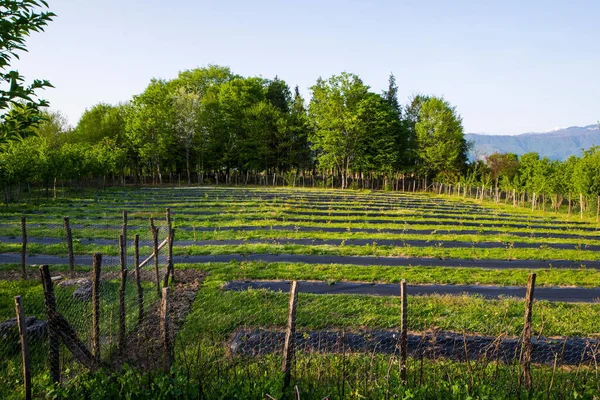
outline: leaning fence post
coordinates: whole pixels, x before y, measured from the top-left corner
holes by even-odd
[[[295,351],[296,329],[296,316],[297,294],[297,282],[293,281],[291,286],[288,311],[288,317],[283,356],[282,372],[284,373],[284,383],[283,390],[288,389],[291,379],[291,367]]]
[[[69,264],[71,277],[73,278],[75,273],[74,268],[74,257],[73,250],[72,231],[70,225],[69,217],[64,217],[64,225],[66,236],[67,243],[68,253]]]
[[[16,315],[21,346],[22,364],[22,369],[24,381],[24,387],[25,399],[28,400],[32,399],[31,377],[30,360],[29,356],[28,341],[24,314],[22,304],[22,300],[21,296],[14,296]]]
[[[521,361],[523,369],[524,379],[524,385],[527,389],[531,389],[531,373],[530,369],[532,352],[532,345],[531,341],[532,329],[531,325],[532,321],[532,306],[534,295],[534,290],[536,277],[536,273],[530,273],[527,288],[525,304],[524,324],[521,357]]]
[[[123,235],[120,235],[119,238],[121,261],[121,279],[119,293],[119,324],[118,343],[118,347],[119,351],[123,351],[125,343],[126,319],[125,293],[126,289],[127,272],[128,272],[125,266],[125,250],[124,239]]]
[[[136,283],[138,299],[138,324],[142,323],[144,311],[143,304],[143,289],[141,283],[140,271],[139,252],[139,235],[135,235],[134,240],[134,260]]]
[[[22,241],[21,256],[21,257],[22,278],[24,279],[28,278],[27,277],[26,258],[27,240],[26,217],[22,215],[21,220]]]
[[[165,286],[162,290],[162,295],[160,312],[161,316],[160,322],[160,326],[163,342],[163,366],[165,374],[170,372],[172,359],[171,354],[171,346],[169,334],[169,324],[170,324],[168,312],[168,300],[169,288]]]
[[[48,317],[49,358],[50,376],[54,383],[60,383],[60,349],[59,336],[57,332],[58,328],[53,317],[56,312],[56,300],[54,294],[52,281],[48,265],[40,266],[41,279],[43,287],[45,300],[45,310]]]
[[[401,285],[401,326],[400,349],[400,372],[402,384],[405,385],[407,384],[407,377],[406,377],[408,350],[408,335],[407,302],[406,280],[402,278]]]
[[[100,253],[94,253],[93,260],[92,285],[92,353],[98,363],[101,357],[100,352],[100,286],[101,262],[102,258]]]
[[[161,297],[160,272],[159,271],[159,258],[158,235],[158,228],[156,228],[153,222],[153,218],[150,218],[150,223],[153,241],[153,248],[155,273],[155,277],[157,289],[157,293],[159,298]]]

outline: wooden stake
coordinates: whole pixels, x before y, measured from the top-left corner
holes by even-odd
[[[288,311],[288,317],[283,355],[282,371],[284,374],[284,385],[283,390],[288,389],[291,379],[291,366],[293,361],[295,350],[296,328],[296,316],[297,294],[297,282],[293,281],[291,286]]]
[[[121,280],[119,292],[119,324],[118,343],[118,347],[119,351],[123,351],[125,343],[126,323],[126,313],[125,296],[127,276],[127,270],[124,262],[125,254],[124,248],[125,248],[123,235],[120,235],[119,240],[121,251]]]
[[[170,228],[172,225],[170,210],[170,208],[166,208],[166,218],[167,226]]]
[[[530,367],[531,363],[532,347],[531,341],[532,331],[531,322],[532,324],[532,307],[534,295],[534,290],[536,277],[536,273],[530,273],[527,288],[525,304],[523,339],[521,355],[521,361],[523,369],[524,379],[524,385],[527,389],[531,389],[531,374]]]
[[[170,208],[166,208],[166,219],[168,232],[168,236],[167,238],[168,242],[167,247],[168,245],[167,264],[167,271],[166,276],[164,282],[164,286],[168,286],[168,279],[170,274],[171,280],[173,282],[174,274],[172,256],[173,256],[172,252],[173,246],[174,234],[174,230],[172,227],[172,222]]]
[[[172,359],[171,354],[171,345],[169,335],[169,324],[170,324],[168,312],[168,300],[169,288],[165,286],[162,290],[162,295],[160,312],[161,312],[160,326],[163,342],[163,366],[165,374],[170,372]]]
[[[28,345],[28,341],[26,329],[25,318],[23,310],[21,296],[15,296],[14,299],[18,329],[21,345],[22,365],[22,369],[24,381],[24,387],[25,399],[28,400],[32,399],[31,376],[30,361]]]
[[[163,287],[168,286],[169,276],[171,276],[171,281],[173,281],[174,274],[173,257],[173,249],[174,233],[174,229],[168,227],[169,231],[167,251],[168,251],[167,256],[167,271],[164,278],[163,283]]]
[[[93,260],[92,285],[92,353],[98,363],[101,357],[100,350],[100,283],[101,265],[102,257],[100,253],[94,253]]]
[[[68,251],[68,255],[69,263],[71,278],[73,278],[75,273],[74,268],[74,256],[73,249],[72,232],[70,226],[69,217],[64,217],[64,225],[66,236]]]
[[[26,258],[27,240],[26,217],[22,215],[21,220],[22,241],[21,256],[21,257],[22,278],[24,279],[28,278],[27,277]]]
[[[57,332],[58,327],[52,317],[52,315],[56,313],[56,302],[53,289],[53,285],[48,265],[42,265],[40,268],[41,279],[44,291],[45,305],[45,310],[48,317],[49,358],[50,376],[53,382],[56,383],[60,383],[60,348],[59,337]]]
[[[159,266],[159,260],[158,256],[159,252],[158,241],[158,228],[156,228],[153,222],[153,218],[150,218],[150,223],[153,240],[154,261],[155,273],[155,278],[157,293],[160,299],[161,293],[160,277]]]
[[[138,323],[141,324],[143,317],[144,313],[143,302],[143,289],[141,283],[139,256],[139,235],[135,235],[134,240],[134,256],[136,283],[138,298]]]
[[[123,220],[122,225],[123,245],[124,253],[123,262],[126,270],[127,266],[127,227],[128,215],[127,210],[123,210],[122,213],[122,218]]]
[[[407,377],[406,377],[408,350],[408,331],[407,308],[407,301],[406,280],[402,278],[400,291],[401,295],[401,325],[400,348],[400,372],[402,384],[405,385],[407,384]]]

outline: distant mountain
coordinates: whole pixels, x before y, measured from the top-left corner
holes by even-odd
[[[600,130],[597,124],[581,127],[576,126],[558,129],[549,132],[537,133],[527,133],[516,135],[503,135],[465,134],[466,139],[474,142],[474,147],[471,153],[473,158],[480,158],[495,152],[506,153],[508,152],[520,155],[530,152],[535,152],[539,153],[541,157],[545,156],[551,159],[556,159],[563,160],[572,155],[581,155],[583,149],[587,149],[593,146],[600,145]]]

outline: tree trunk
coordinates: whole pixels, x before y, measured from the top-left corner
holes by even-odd
[[[580,194],[580,219],[583,219],[584,201],[583,199],[583,195],[581,192]]]
[[[190,151],[189,148],[190,147],[186,148],[186,167],[187,171],[188,185],[191,185],[191,175],[189,159],[189,155]]]

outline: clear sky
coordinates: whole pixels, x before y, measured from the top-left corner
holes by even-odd
[[[443,95],[462,114],[465,131],[505,134],[552,130],[557,127],[594,124],[600,117],[600,1],[556,0],[532,1],[497,0],[363,1],[282,1],[102,0],[47,0],[57,16],[44,33],[34,33],[28,42],[29,52],[13,65],[30,80],[34,78],[48,79],[57,88],[48,90],[41,96],[51,102],[51,108],[62,111],[74,126],[84,110],[99,102],[115,103],[127,100],[144,89],[152,77],[173,78],[180,71],[211,63],[229,66],[234,72],[244,76],[259,75],[269,79],[277,75],[292,87],[297,84],[306,99],[310,98],[309,88],[319,76],[326,77],[345,71],[356,73],[377,93],[385,89],[390,71],[396,75],[401,103],[416,93]]]

